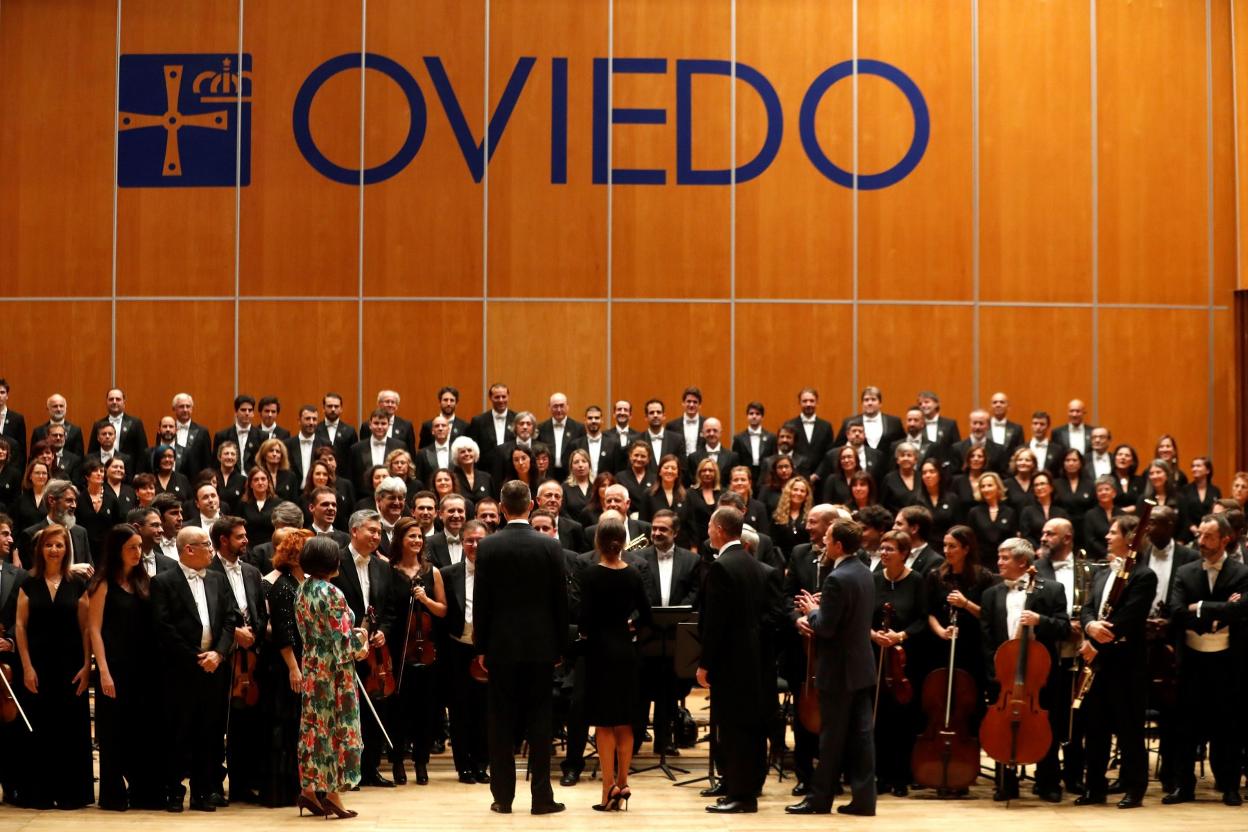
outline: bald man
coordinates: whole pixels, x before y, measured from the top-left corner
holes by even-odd
[[[734,452],[722,444],[722,424],[717,418],[707,417],[703,422],[698,450],[688,457],[688,465],[685,472],[687,481],[690,486],[694,484],[698,467],[704,459],[710,459],[715,462],[719,470],[719,489],[726,488],[730,479],[730,473],[733,467],[743,464],[739,456]]]
[[[84,457],[85,449],[82,431],[80,427],[71,423],[66,419],[67,407],[67,400],[60,394],[53,394],[46,400],[46,407],[49,417],[48,421],[36,427],[32,433],[31,440],[32,445],[46,438],[49,428],[53,425],[63,425],[65,429],[65,440],[64,449],[80,458]]]
[[[568,460],[575,440],[585,435],[585,426],[568,416],[568,400],[566,395],[560,392],[551,394],[548,403],[550,418],[539,424],[537,430],[537,440],[545,444],[550,449],[552,463],[549,477],[562,481],[568,476]]]
[[[1052,440],[1065,448],[1077,450],[1086,457],[1091,447],[1091,431],[1096,427],[1086,422],[1086,405],[1081,399],[1072,399],[1067,406],[1067,424],[1055,428],[1052,433]]]

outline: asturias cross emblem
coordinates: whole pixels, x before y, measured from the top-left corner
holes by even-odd
[[[220,130],[228,130],[228,109],[192,115],[184,115],[179,112],[178,104],[183,72],[182,65],[164,65],[167,108],[163,114],[152,114],[123,112],[119,114],[119,131],[149,128],[162,127],[166,130],[166,141],[162,176],[180,176],[182,171],[179,152],[178,131],[183,127],[193,127]]]

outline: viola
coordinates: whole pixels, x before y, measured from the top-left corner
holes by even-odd
[[[906,652],[899,642],[882,649],[883,681],[885,689],[898,704],[905,705],[913,700],[913,689],[912,684],[905,671],[906,665]],[[881,629],[886,631],[894,629],[895,607],[887,601],[883,606],[883,621]]]
[[[948,667],[935,669],[928,674],[923,684],[921,704],[927,720],[926,728],[917,740],[913,749],[911,762],[913,775],[918,784],[944,792],[968,789],[977,779],[980,769],[980,744],[970,729],[980,695],[974,679],[966,670],[955,668],[957,641],[958,612],[957,608],[950,610],[950,627],[955,629],[950,641]]]
[[[1052,743],[1052,732],[1047,711],[1040,704],[1040,694],[1046,683],[1051,666],[1051,659],[1046,649],[1034,639],[1033,627],[1020,625],[1018,633],[998,648],[994,658],[994,665],[1001,687],[997,703],[990,707],[981,725],[979,735],[984,751],[996,761],[1012,767],[1037,763],[1045,757]],[[1029,596],[1035,591],[1036,570],[1033,565],[1029,570],[1027,592]]]
[[[389,651],[384,649],[370,649],[365,660],[368,671],[367,676],[363,683],[366,692],[372,700],[382,700],[395,694],[397,684],[393,671],[392,660]],[[375,632],[378,625],[376,610],[370,604],[366,613],[369,633]]]

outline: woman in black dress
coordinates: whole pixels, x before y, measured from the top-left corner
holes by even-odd
[[[916,469],[918,450],[914,445],[908,442],[900,442],[894,451],[896,468],[885,475],[880,490],[880,502],[886,509],[895,514],[905,507],[915,503],[920,484]]]
[[[563,497],[561,513],[579,523],[584,523],[584,510],[590,499],[593,487],[591,462],[587,451],[582,449],[574,449],[569,458],[569,475],[562,485]]]
[[[1015,534],[1016,528],[1016,514],[1009,504],[1003,501],[1005,489],[1000,477],[994,472],[988,472],[980,476],[979,487],[981,501],[969,512],[967,524],[973,531],[979,547],[978,552],[980,561],[995,566],[996,562],[995,554],[1001,542]]]
[[[138,499],[133,489],[126,481],[128,474],[125,461],[115,456],[107,465],[105,469],[105,489],[111,493],[117,506],[117,516],[123,521],[131,510],[138,507]]]
[[[1082,520],[1084,535],[1083,544],[1089,558],[1095,561],[1105,560],[1107,556],[1107,545],[1106,536],[1115,517],[1125,513],[1116,503],[1117,491],[1114,475],[1104,475],[1097,478],[1094,485],[1094,492],[1097,504],[1084,513]]]
[[[92,552],[100,552],[104,550],[105,537],[112,526],[124,520],[112,492],[105,484],[105,467],[98,457],[91,457],[83,467],[84,491],[80,494],[75,514],[76,524],[86,529]]]
[[[160,750],[153,741],[156,732],[135,729],[150,721],[150,693],[156,679],[151,667],[154,632],[149,599],[149,577],[142,565],[142,539],[132,526],[121,524],[108,529],[87,593],[89,598],[88,629],[98,672],[95,703],[96,737],[99,744],[99,808],[124,812],[129,807],[152,809],[164,808],[163,782],[156,764]]]
[[[27,465],[22,481],[22,490],[15,506],[9,507],[13,514],[15,532],[19,532],[41,521],[48,514],[43,498],[43,493],[50,479],[51,469],[47,463],[38,459],[32,459]]]
[[[694,484],[686,493],[685,513],[681,520],[681,527],[688,530],[688,537],[691,543],[691,550],[697,552],[708,538],[708,531],[710,518],[716,508],[720,492],[718,488],[719,476],[718,464],[708,458],[703,460],[698,466]]]
[[[310,530],[287,528],[274,533],[273,571],[263,578],[270,617],[269,646],[262,654],[265,659],[260,705],[267,728],[265,748],[267,759],[261,766],[260,802],[265,806],[274,807],[294,805],[300,790],[297,761],[302,689],[302,646],[295,618],[295,603],[305,576],[298,562],[303,546],[314,535]]]
[[[588,526],[597,524],[604,510],[604,501],[606,489],[616,483],[616,478],[611,472],[601,472],[594,478],[590,498],[583,512],[582,525]]]
[[[781,494],[785,485],[794,475],[795,471],[792,459],[788,457],[780,457],[774,463],[770,469],[763,477],[763,483],[760,492],[760,498],[769,516],[774,515]]]
[[[494,494],[495,488],[491,475],[479,467],[480,451],[476,441],[466,436],[460,436],[452,442],[450,456],[452,463],[452,470],[460,492],[475,503]],[[409,498],[414,499],[415,490],[409,486]]]
[[[268,473],[262,468],[252,466],[247,475],[247,488],[242,501],[241,514],[246,524],[249,548],[253,549],[257,546],[270,542],[274,531],[271,515],[273,509],[279,501],[274,494],[272,481]]]
[[[157,493],[172,493],[183,503],[193,498],[188,478],[176,470],[176,453],[173,445],[162,445],[155,450],[153,457],[156,470],[154,471]]]
[[[906,702],[900,701],[903,681],[897,678],[891,688],[884,683],[890,660],[886,657],[881,675],[875,726],[877,757],[877,776],[883,789],[890,789],[895,796],[906,796],[911,781],[910,760],[915,739],[922,727],[919,692],[921,679],[919,658],[914,652],[918,639],[928,628],[925,587],[922,577],[905,565],[911,550],[911,537],[904,531],[888,531],[882,536],[878,551],[882,568],[874,574],[875,602],[871,635],[878,663],[881,651],[900,645],[906,658],[904,676],[909,683],[910,695]],[[885,605],[889,605],[887,620]]]
[[[65,527],[53,524],[42,529],[32,541],[33,565],[29,577],[18,590],[15,636],[23,670],[23,701],[34,730],[29,742],[30,752],[22,767],[23,785],[19,792],[30,809],[77,809],[94,802],[90,719],[88,701],[89,668],[84,666],[84,637],[78,604],[87,582],[71,575],[68,553],[69,534]]]
[[[952,484],[953,491],[959,501],[961,513],[958,518],[959,522],[964,522],[968,513],[980,500],[978,490],[979,477],[988,470],[987,463],[987,452],[984,446],[974,446],[967,449],[961,467],[961,473],[954,477]]]
[[[1018,516],[1019,534],[1031,542],[1033,546],[1038,546],[1042,529],[1049,520],[1059,518],[1070,520],[1070,515],[1054,500],[1054,489],[1051,475],[1045,471],[1038,471],[1033,478],[1032,489],[1033,494],[1031,504],[1024,506]]]
[[[0,437],[0,504],[7,508],[15,505],[21,492],[22,469],[18,466],[14,457],[14,445],[8,437]]]
[[[1082,453],[1076,449],[1068,449],[1063,457],[1061,474],[1054,479],[1054,501],[1065,510],[1072,522],[1076,547],[1082,546],[1084,538],[1082,523],[1085,513],[1095,505],[1094,483],[1085,466],[1085,461]]]
[[[1004,483],[1005,488],[1004,497],[1016,515],[1032,501],[1032,482],[1038,470],[1038,462],[1034,452],[1028,446],[1021,446],[1015,450],[1009,464],[1009,471],[1011,475]]]
[[[860,461],[857,451],[851,446],[847,445],[841,447],[837,454],[837,463],[834,470],[820,481],[820,502],[847,505],[851,502],[850,484],[853,476],[861,470]]]
[[[806,517],[813,504],[809,482],[804,477],[795,476],[786,483],[772,517],[772,539],[775,545],[783,554],[786,562],[793,547],[809,540],[809,533],[805,530]]]
[[[687,493],[680,476],[680,464],[676,455],[668,454],[663,456],[659,463],[657,480],[647,496],[643,517],[648,523],[658,510],[670,510],[682,516],[687,499]],[[689,548],[689,541],[682,534],[679,545]]]
[[[217,449],[217,466],[221,509],[224,513],[235,514],[239,513],[246,488],[246,477],[243,472],[244,468],[240,468],[240,453],[237,443],[226,439]]]
[[[629,491],[631,511],[645,511],[648,497],[658,481],[657,476],[650,470],[651,458],[651,449],[649,444],[641,439],[630,444],[627,453],[628,467],[617,471],[615,475],[616,482],[625,486]]]
[[[398,682],[398,690],[387,702],[390,717],[388,721],[394,745],[389,754],[394,782],[399,785],[407,782],[404,760],[410,746],[417,784],[425,786],[429,781],[427,767],[438,724],[436,705],[436,653],[432,630],[434,619],[444,619],[447,612],[446,595],[440,572],[427,558],[423,533],[415,518],[403,517],[393,526],[392,539],[397,542],[392,548],[392,595],[393,625],[386,636]]]
[[[1154,459],[1161,459],[1169,464],[1174,474],[1176,491],[1189,483],[1182,469],[1176,439],[1170,434],[1162,434],[1155,445]]]
[[[1113,453],[1113,468],[1112,475],[1116,491],[1115,504],[1126,513],[1133,513],[1144,485],[1143,478],[1137,475],[1138,463],[1138,455],[1132,446],[1124,443],[1117,446]]]
[[[616,809],[629,799],[628,775],[633,751],[633,723],[638,708],[640,663],[630,625],[630,617],[637,612],[639,626],[650,621],[650,606],[641,575],[636,568],[623,562],[622,553],[628,537],[624,521],[609,517],[598,523],[595,538],[597,562],[582,571],[579,624],[586,658],[586,721],[595,727],[596,745],[602,765],[603,800],[593,807],[601,811]]]
[[[745,523],[753,528],[760,534],[770,534],[770,518],[766,509],[760,501],[753,499],[753,489],[750,469],[746,466],[740,465],[732,468],[729,473],[729,490],[741,496],[747,505],[744,514]]]
[[[1186,487],[1180,490],[1180,526],[1176,535],[1181,541],[1187,543],[1195,538],[1201,518],[1212,511],[1212,506],[1222,496],[1219,488],[1212,483],[1213,465],[1209,457],[1199,456],[1193,458],[1191,465],[1191,479]]]
[[[1152,500],[1157,506],[1169,506],[1178,509],[1179,503],[1179,487],[1176,480],[1174,467],[1165,460],[1158,458],[1152,461],[1146,471],[1145,478],[1146,483],[1136,504],[1136,513],[1138,517],[1146,500]]]
[[[934,548],[942,546],[944,537],[947,531],[955,522],[961,510],[957,496],[947,486],[944,469],[937,460],[930,458],[925,460],[920,467],[920,483],[915,503],[928,509],[932,516],[932,524],[926,542]]]
[[[288,453],[282,439],[270,438],[261,443],[256,455],[255,464],[266,471],[273,485],[273,494],[277,500],[296,500],[299,492],[297,476],[291,469]]]

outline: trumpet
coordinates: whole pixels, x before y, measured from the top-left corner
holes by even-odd
[[[644,548],[650,545],[650,539],[645,535],[643,534],[629,540],[624,547],[623,551],[627,552],[634,551]]]

